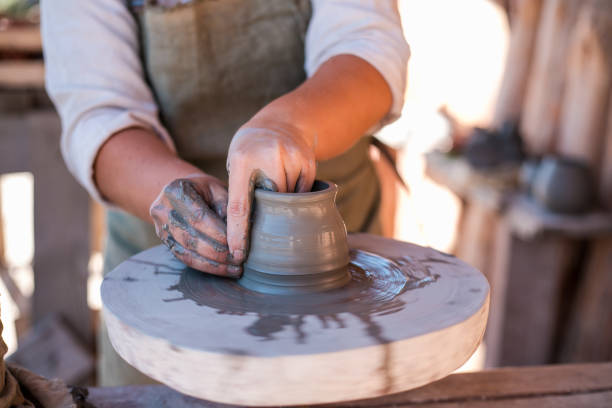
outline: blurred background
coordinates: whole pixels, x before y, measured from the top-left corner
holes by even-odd
[[[612,2],[603,0],[399,0],[404,28],[412,53],[409,65],[409,83],[403,117],[377,135],[384,144],[370,151],[383,181],[384,235],[452,253],[483,271],[492,287],[490,316],[484,343],[462,370],[478,370],[489,367],[612,360],[612,119]],[[59,150],[60,122],[45,92],[37,0],[0,0],[0,309],[11,360],[45,376],[61,378],[72,384],[85,384],[94,381],[95,330],[100,309],[101,255],[104,239],[104,210],[87,196],[65,169]],[[395,173],[394,166],[406,183],[406,190]]]

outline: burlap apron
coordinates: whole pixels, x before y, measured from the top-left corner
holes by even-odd
[[[270,101],[294,89],[305,80],[304,63],[304,40],[311,13],[309,0],[198,0],[169,9],[149,4],[132,9],[140,27],[143,62],[146,74],[159,106],[161,118],[174,140],[179,156],[222,180],[227,181],[225,163],[231,138],[238,128]],[[349,231],[379,232],[378,211],[380,192],[375,170],[367,155],[371,137],[365,137],[341,156],[318,164],[317,178],[332,181],[339,185],[337,204]],[[116,211],[108,211],[108,238],[105,253],[105,272],[111,270],[121,262],[134,254],[159,243],[152,226],[130,215]],[[123,361],[112,349],[103,326],[100,345],[99,381],[103,386],[152,382]]]

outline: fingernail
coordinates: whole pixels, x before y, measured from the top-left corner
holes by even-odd
[[[242,262],[244,258],[245,252],[246,251],[240,250],[234,250],[232,253],[232,257],[234,261]]]
[[[228,269],[228,274],[232,277],[233,277],[237,278],[241,276],[242,272],[242,268],[238,266],[229,266]]]

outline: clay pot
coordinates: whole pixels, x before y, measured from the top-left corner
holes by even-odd
[[[589,166],[582,162],[568,158],[554,157],[550,156],[543,159],[538,168],[533,178],[532,193],[535,199],[543,206],[553,212],[574,214],[586,212],[593,206],[594,196],[594,191],[592,175]]]
[[[243,275],[239,282],[244,287],[261,292],[272,294],[283,294],[306,293],[333,289],[344,285],[351,279],[347,267],[349,259],[346,227],[335,205],[337,186],[331,182],[315,181],[312,191],[307,193],[279,193],[261,190],[256,190],[254,196],[254,211],[249,254],[245,264]]]

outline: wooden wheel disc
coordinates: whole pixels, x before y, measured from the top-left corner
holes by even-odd
[[[465,362],[475,350],[482,338],[488,314],[489,285],[481,273],[456,258],[431,249],[366,234],[349,235],[352,281],[345,287],[326,292],[296,296],[268,295],[248,290],[233,280],[206,275],[186,267],[163,246],[154,247],[127,260],[106,276],[101,289],[105,320],[112,345],[126,361],[147,375],[183,393],[196,397],[230,404],[268,406],[324,403],[369,398],[414,388],[446,376]]]

